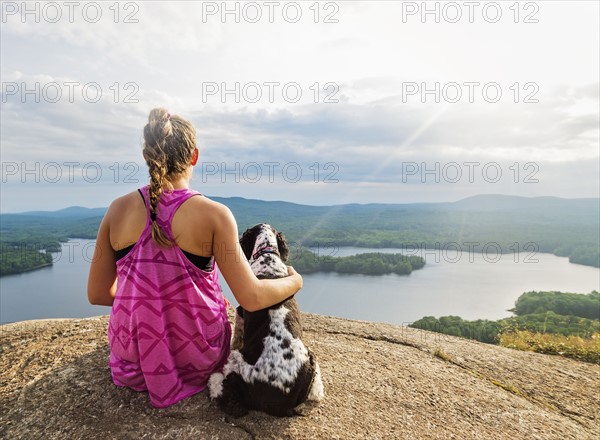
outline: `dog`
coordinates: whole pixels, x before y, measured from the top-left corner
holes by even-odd
[[[258,410],[279,417],[301,414],[295,408],[307,401],[319,401],[325,396],[319,366],[314,355],[302,342],[302,324],[298,303],[293,296],[282,302],[262,310],[249,312],[238,306],[231,353],[222,371],[212,374],[208,384],[210,397],[215,400],[223,411],[234,417],[244,416],[251,410]],[[285,237],[268,224],[260,223],[246,230],[240,239],[240,245],[258,279],[288,277],[286,262],[289,252]]]

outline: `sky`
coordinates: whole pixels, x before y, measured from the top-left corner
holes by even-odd
[[[163,107],[190,120],[196,126],[200,158],[191,187],[209,196],[280,200],[305,204],[451,202],[480,193],[574,198],[599,197],[600,116],[599,89],[599,3],[595,1],[479,2],[410,2],[396,1],[342,2],[20,2],[1,1],[1,177],[0,212],[59,209],[70,206],[104,207],[117,197],[146,184],[149,176],[142,158],[142,131],[151,108]]]

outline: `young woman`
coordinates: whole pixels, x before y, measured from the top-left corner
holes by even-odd
[[[100,225],[88,281],[88,297],[91,304],[112,306],[108,331],[111,371],[114,384],[140,391],[147,390],[152,404],[157,407],[166,407],[204,389],[211,373],[222,368],[228,357],[231,331],[227,317],[226,304],[218,281],[218,270],[222,273],[239,304],[246,310],[253,311],[271,306],[291,296],[302,287],[302,277],[289,267],[289,276],[281,279],[260,280],[255,277],[240,247],[236,221],[228,208],[205,197],[189,188],[193,167],[198,161],[195,130],[190,122],[161,108],[152,110],[144,130],[143,155],[149,168],[150,184],[114,200],[110,205]]]

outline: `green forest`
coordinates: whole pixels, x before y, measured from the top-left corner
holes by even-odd
[[[515,308],[509,310],[519,316],[534,314],[543,314],[547,312],[552,312],[558,315],[575,316],[600,321],[600,293],[595,291],[586,295],[574,293],[554,292],[528,292],[520,296],[515,303]]]
[[[5,222],[2,218],[2,228],[0,238],[0,276],[20,273],[37,268],[51,265],[53,259],[50,253],[60,251],[62,242],[67,242],[69,235],[64,231],[59,231],[62,227],[57,224],[54,228],[46,222],[40,222],[37,218],[29,219],[22,218],[14,222]]]
[[[329,206],[310,206],[286,202],[210,197],[230,208],[237,220],[240,233],[257,223],[267,222],[286,235],[288,242],[303,247],[315,248],[349,246],[378,248],[394,247],[406,255],[421,256],[424,249],[457,249],[482,253],[488,249],[493,257],[497,251],[516,261],[534,261],[538,253],[544,252],[566,257],[573,263],[600,267],[600,205],[598,199],[562,199],[550,197],[529,198],[496,195],[473,196],[453,203],[378,204],[353,204]],[[0,276],[18,268],[31,268],[37,265],[30,253],[21,251],[25,247],[47,250],[70,238],[94,239],[105,208],[92,209],[73,207],[57,211],[0,215],[0,242],[2,253]],[[341,272],[363,270],[364,258],[360,262],[349,260],[333,262],[322,256],[317,262],[300,259],[306,270],[335,270]],[[369,257],[369,273],[406,273],[409,262],[412,270],[418,267],[418,260],[391,263],[379,257]]]
[[[388,274],[392,273],[402,275],[409,274],[414,270],[424,267],[426,261],[422,258],[417,256],[407,256],[400,254],[370,253],[366,253],[343,257],[325,256],[320,256],[306,248],[300,248],[297,252],[293,252],[288,262],[291,265],[298,271],[305,274],[317,272],[334,272],[352,274],[379,275]]]
[[[465,320],[457,316],[443,316],[439,318],[427,316],[412,323],[409,327],[477,340],[484,343],[499,344],[506,335],[524,335],[531,340],[536,335],[552,335],[566,338],[555,338],[550,349],[558,352],[567,351],[572,344],[569,339],[574,337],[589,340],[593,350],[588,349],[576,351],[574,357],[600,363],[600,353],[597,348],[600,343],[600,293],[596,291],[586,294],[563,292],[539,292],[533,291],[524,293],[518,298],[512,311],[516,316],[495,320]],[[537,351],[550,350],[536,342],[535,347]]]
[[[16,274],[39,268],[46,266],[51,265],[53,259],[50,253],[41,252],[36,249],[29,249],[23,246],[14,248],[2,244],[0,250],[1,254],[0,265],[0,274],[5,275]]]

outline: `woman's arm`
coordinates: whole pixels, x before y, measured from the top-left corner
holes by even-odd
[[[278,303],[293,295],[302,287],[303,282],[301,276],[290,267],[288,271],[290,276],[277,279],[258,279],[252,271],[239,243],[237,225],[232,213],[227,207],[220,205],[218,215],[218,219],[216,223],[213,244],[213,253],[217,264],[226,281],[239,304],[248,311],[260,310]]]
[[[117,288],[117,280],[116,265],[114,251],[111,246],[109,234],[111,210],[112,204],[110,205],[99,227],[93,258],[90,267],[87,291],[88,295],[88,299],[91,304],[98,305],[112,306]]]

